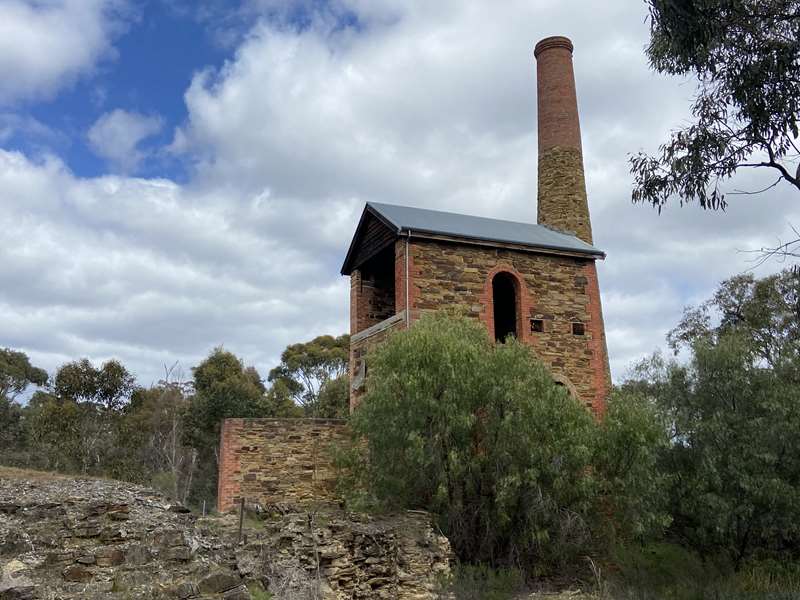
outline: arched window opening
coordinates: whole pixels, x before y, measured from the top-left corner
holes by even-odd
[[[576,399],[579,397],[575,388],[567,378],[560,374],[554,376],[554,381],[555,385],[562,388],[566,390],[569,395]]]
[[[517,324],[517,304],[516,283],[512,275],[508,273],[498,273],[492,281],[495,340],[503,343],[509,336],[518,337]]]

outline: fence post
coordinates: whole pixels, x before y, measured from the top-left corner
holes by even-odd
[[[242,540],[242,535],[243,521],[245,506],[245,500],[243,496],[240,501],[240,512],[239,517],[238,536],[238,540],[237,544],[240,544]]]

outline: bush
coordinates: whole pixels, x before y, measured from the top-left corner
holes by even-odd
[[[666,498],[670,477],[660,469],[659,458],[667,449],[669,442],[666,424],[655,404],[642,393],[634,390],[616,390],[609,399],[605,416],[599,425],[600,429],[594,462],[603,490],[603,501],[612,518],[608,523],[613,529],[609,532],[615,539],[643,541],[660,535],[671,522]]]
[[[657,466],[669,484],[665,495],[672,518],[671,535],[692,547],[702,556],[723,558],[739,569],[748,558],[774,556],[784,560],[800,556],[800,390],[800,385],[777,370],[768,368],[753,358],[750,340],[738,332],[728,332],[713,340],[707,338],[695,340],[690,347],[691,359],[688,365],[653,360],[639,370],[640,380],[628,383],[627,388],[647,389],[669,424],[672,435],[671,443],[662,452]]]
[[[461,560],[498,566],[518,566],[539,575],[584,555],[592,545],[591,526],[597,515],[598,482],[591,464],[596,448],[597,425],[587,410],[558,386],[528,348],[516,342],[492,345],[483,326],[470,320],[437,315],[425,317],[409,330],[395,334],[369,357],[370,374],[366,396],[353,417],[353,430],[358,441],[356,448],[366,446],[369,460],[360,459],[357,451],[350,455],[350,486],[356,484],[363,492],[362,498],[384,509],[426,509],[436,514],[440,525]]]
[[[449,579],[446,583],[446,589],[453,597],[459,600],[509,600],[520,597],[520,593],[525,590],[525,574],[519,570],[511,568],[501,569],[494,569],[484,564],[475,565],[463,564],[456,564]]]

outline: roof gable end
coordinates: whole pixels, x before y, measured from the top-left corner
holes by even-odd
[[[382,214],[367,203],[363,211],[341,269],[341,275],[347,275],[392,243],[399,236],[399,228]]]

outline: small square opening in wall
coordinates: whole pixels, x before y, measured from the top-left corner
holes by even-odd
[[[538,333],[544,332],[544,319],[531,319],[531,332]]]
[[[581,336],[585,335],[585,324],[578,322],[572,322],[572,334],[576,336]]]

